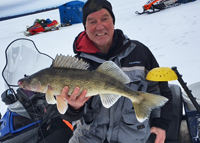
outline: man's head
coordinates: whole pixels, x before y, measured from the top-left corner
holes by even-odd
[[[84,6],[83,9],[83,22],[86,32],[86,33],[89,38],[100,51],[104,53],[107,53],[112,44],[113,40],[114,30],[114,25],[115,19],[114,14],[113,14],[111,5],[108,1],[104,0],[88,0]]]
[[[115,24],[115,17],[113,13],[111,3],[106,0],[89,0],[84,4],[83,9],[83,23],[84,27],[85,27],[87,16],[92,13],[98,11],[103,8],[107,9],[111,16],[112,16],[113,20],[113,24]]]

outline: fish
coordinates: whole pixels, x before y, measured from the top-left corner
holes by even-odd
[[[156,108],[162,107],[168,100],[167,98],[162,96],[140,91],[136,91],[125,85],[131,82],[129,78],[113,61],[107,61],[103,63],[95,70],[87,70],[90,66],[87,62],[72,56],[67,55],[67,56],[61,54],[56,56],[51,67],[45,68],[37,72],[25,77],[18,80],[18,86],[24,89],[32,91],[37,92],[45,93],[45,97],[48,104],[57,104],[57,108],[60,114],[64,114],[68,108],[68,104],[66,99],[62,97],[57,98],[56,94],[57,95],[61,95],[62,90],[65,86],[69,87],[68,95],[70,96],[75,88],[76,87],[80,88],[80,94],[82,90],[86,89],[87,93],[86,97],[95,96],[99,95],[102,103],[105,108],[109,108],[114,105],[121,96],[127,97],[132,101],[136,116],[137,120],[140,122],[142,122],[149,118],[151,111]]]

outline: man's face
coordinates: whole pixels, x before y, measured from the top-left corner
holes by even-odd
[[[112,44],[114,31],[114,27],[113,20],[110,14],[107,10],[103,8],[103,9],[100,10],[96,12],[92,13],[87,16],[86,23],[85,28],[86,26],[86,32],[91,41],[95,44],[95,46],[101,50],[103,46],[103,48],[107,48],[107,50],[109,49]]]

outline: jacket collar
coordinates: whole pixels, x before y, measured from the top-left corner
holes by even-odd
[[[100,51],[93,43],[89,38],[86,33],[86,31],[84,31],[78,35],[74,43],[75,48],[74,46],[75,53],[78,52],[91,53],[89,54],[96,53],[101,53]]]
[[[76,54],[84,53],[97,56],[97,57],[102,58],[106,60],[109,59],[114,56],[119,54],[127,48],[130,44],[130,39],[125,36],[121,30],[117,29],[116,29],[114,33],[114,36],[113,43],[109,50],[107,54],[102,53],[93,43],[89,38],[86,33],[86,31],[81,32],[75,39],[73,46],[74,52]]]

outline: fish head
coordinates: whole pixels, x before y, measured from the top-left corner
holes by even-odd
[[[30,79],[27,77],[20,79],[18,82],[19,87],[24,88],[22,89],[32,91],[36,92],[40,92],[40,88],[41,84],[36,78]]]

